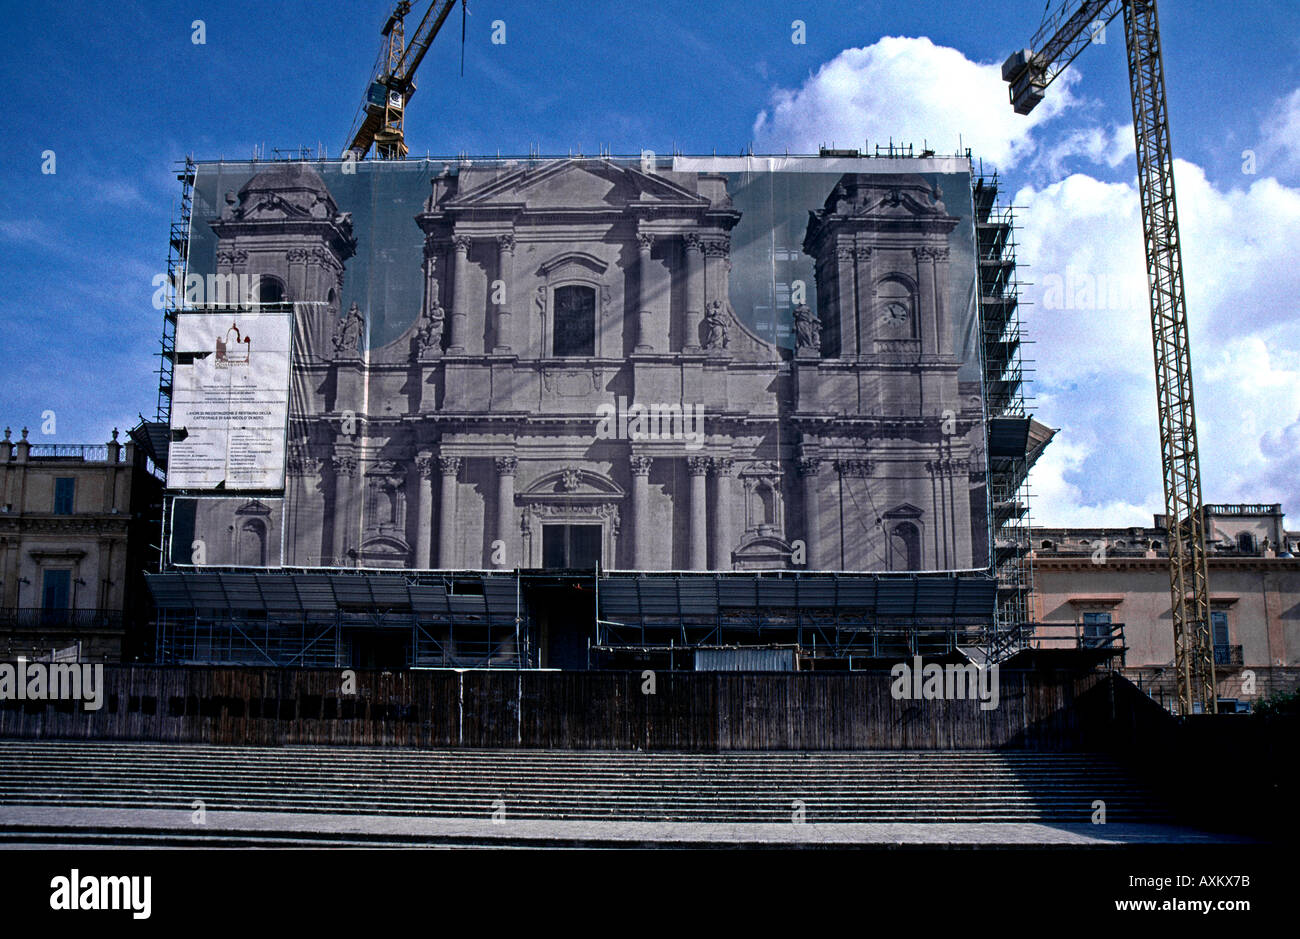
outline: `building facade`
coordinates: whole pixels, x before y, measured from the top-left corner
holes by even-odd
[[[604,160],[574,159],[519,166],[464,166],[434,177],[425,207],[409,224],[424,242],[422,306],[404,333],[389,343],[370,345],[367,311],[340,301],[359,238],[319,174],[306,164],[279,165],[252,177],[212,220],[218,274],[257,277],[264,302],[292,302],[296,320],[287,477],[283,505],[258,498],[221,500],[194,507],[196,538],[211,530],[205,563],[221,566],[268,558],[266,566],[430,569],[545,568],[898,571],[988,569],[983,409],[979,381],[959,381],[949,270],[954,217],[933,185],[917,174],[840,173],[806,223],[801,246],[815,268],[815,299],[793,305],[795,350],[781,350],[749,329],[731,307],[731,235],[740,219],[721,173],[644,170]]]
[[[162,483],[148,470],[144,457],[133,443],[119,444],[116,429],[107,444],[98,446],[32,444],[25,428],[17,442],[6,428],[0,450],[0,642],[4,656],[48,657],[54,655],[86,661],[119,661],[141,653],[150,630],[147,591],[142,577],[151,552],[156,560],[157,515]]]
[[[1154,694],[1173,699],[1173,642],[1168,565],[1168,533],[1163,515],[1156,515],[1151,527],[1082,529],[1034,528],[1031,533],[1035,579],[1035,646],[1050,649],[1073,643],[1100,647],[1123,640],[1123,665]],[[1206,504],[1209,587],[1217,678],[1222,698],[1247,701],[1277,688],[1294,688],[1300,673],[1300,533],[1286,530],[1280,504]],[[1249,670],[1257,676],[1253,691],[1242,691],[1242,672]]]

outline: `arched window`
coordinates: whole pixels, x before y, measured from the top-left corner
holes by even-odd
[[[245,520],[242,524],[239,531],[237,549],[237,564],[241,566],[256,566],[261,567],[266,565],[266,539],[267,531],[265,522],[260,519],[251,518]]]
[[[554,325],[553,352],[554,356],[591,356],[595,354],[595,325],[596,293],[593,287],[581,285],[565,285],[554,289]]]
[[[916,306],[911,288],[907,283],[896,277],[887,277],[878,284],[876,290],[878,315],[882,326],[882,336],[886,338],[920,338],[920,334]]]
[[[258,278],[258,298],[260,303],[264,305],[273,304],[279,304],[285,302],[285,290],[283,282],[275,276],[263,275]]]
[[[921,567],[920,533],[916,525],[910,522],[900,522],[893,527],[890,538],[891,558],[891,569],[895,570],[918,571]]]

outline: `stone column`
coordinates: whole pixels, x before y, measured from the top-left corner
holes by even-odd
[[[440,569],[450,569],[456,567],[456,543],[457,531],[456,524],[457,478],[461,463],[461,456],[441,456],[437,458],[441,478],[438,564]]]
[[[878,326],[872,262],[872,250],[870,246],[859,245],[854,248],[856,281],[854,318],[856,322],[858,352],[861,356],[875,353],[874,340]]]
[[[806,547],[805,566],[807,570],[819,570],[824,567],[819,526],[819,475],[821,460],[817,458],[801,458],[797,463],[802,482],[803,533]]]
[[[650,569],[650,549],[649,494],[648,477],[653,461],[651,457],[635,455],[629,457],[632,481],[633,563],[633,567],[638,570]]]
[[[729,458],[714,458],[711,462],[710,471],[714,478],[714,492],[712,504],[711,535],[712,547],[711,570],[732,570],[731,497],[733,460]]]
[[[953,353],[953,346],[947,304],[948,265],[949,248],[932,248],[930,252],[932,261],[931,273],[935,314],[935,351],[940,354]]]
[[[434,510],[432,492],[433,459],[429,453],[422,453],[416,457],[416,466],[419,476],[419,484],[416,508],[418,515],[418,528],[415,563],[416,569],[427,569],[431,568],[432,532]]]
[[[513,288],[512,268],[515,240],[513,234],[504,234],[497,237],[498,255],[497,277],[501,282],[501,303],[497,305],[497,312],[494,353],[509,353],[511,349],[511,299],[510,292]],[[495,287],[490,293],[496,294]]]
[[[699,335],[705,308],[705,290],[703,245],[699,236],[695,234],[688,234],[684,237],[687,283],[683,352],[701,352]]]
[[[451,315],[451,331],[447,352],[464,354],[467,350],[469,292],[468,287],[468,275],[469,267],[468,256],[471,240],[468,236],[456,234],[453,238],[454,254],[453,285],[453,299]]]
[[[315,299],[308,288],[308,273],[309,255],[306,249],[294,248],[286,252],[287,272],[284,282],[285,296],[297,299]],[[219,273],[224,273],[219,267]],[[218,257],[219,264],[222,259]],[[318,298],[324,299],[323,295]]]
[[[838,318],[836,342],[839,346],[838,356],[851,358],[858,355],[860,351],[869,352],[873,349],[858,350],[858,321],[860,316],[868,316],[870,311],[862,310],[857,294],[854,248],[852,244],[846,242],[836,245],[836,293]],[[823,324],[824,331],[827,324]]]
[[[853,499],[851,495],[846,496],[846,491],[852,492],[851,485],[848,480],[870,478],[874,466],[871,461],[860,459],[841,459],[834,462],[834,467],[838,474],[838,488],[842,505],[853,504]],[[838,523],[840,549],[839,568],[850,568],[851,564],[846,556],[847,542],[851,536],[842,518]]]
[[[691,480],[689,539],[689,560],[690,570],[707,570],[707,526],[706,522],[707,502],[707,485],[706,474],[710,461],[708,457],[696,456],[687,458],[687,465]]]
[[[333,502],[333,562],[335,566],[344,566],[350,561],[345,554],[348,548],[347,535],[354,523],[351,494],[353,479],[357,470],[356,456],[349,452],[339,452],[331,459],[334,479]]]
[[[938,327],[937,318],[939,311],[937,301],[933,262],[932,258],[934,249],[927,247],[919,247],[914,249],[917,267],[918,298],[918,307],[916,311],[921,333],[921,345],[923,354],[935,354],[938,350]]]
[[[716,300],[726,303],[728,299],[728,277],[730,246],[730,239],[726,235],[702,241],[701,250],[704,257],[705,276],[704,307],[706,311],[711,303]]]
[[[517,468],[517,458],[510,456],[496,458],[494,462],[497,475],[497,506],[495,536],[505,544],[505,567],[520,567],[519,559],[516,557],[519,538],[514,523],[514,487]]]
[[[655,236],[641,232],[637,235],[638,245],[639,302],[638,303],[636,352],[653,352],[653,325],[654,315],[651,311],[650,284],[652,266],[651,253]]]

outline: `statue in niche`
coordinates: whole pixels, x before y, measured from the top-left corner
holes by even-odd
[[[707,331],[703,345],[705,349],[725,350],[729,342],[728,325],[728,317],[721,300],[714,300],[708,307],[705,318],[705,324]]]
[[[821,342],[820,338],[821,322],[811,308],[805,304],[799,304],[794,310],[797,350],[801,351],[805,349],[820,353]]]
[[[349,355],[358,353],[360,340],[365,327],[364,318],[359,309],[358,304],[354,301],[342,320],[337,324],[333,337],[333,344],[336,353],[340,355]]]
[[[419,356],[424,357],[440,350],[445,322],[445,310],[435,297],[423,314],[417,334],[417,345]],[[434,284],[436,289],[436,280]]]

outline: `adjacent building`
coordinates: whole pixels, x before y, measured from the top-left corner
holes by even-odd
[[[144,571],[151,558],[156,562],[161,484],[134,443],[119,444],[117,429],[108,443],[100,445],[36,444],[29,441],[26,427],[16,443],[7,427],[0,445],[0,656],[9,659],[19,655],[114,662],[144,654],[152,633]]]
[[[1163,514],[1155,516],[1151,527],[1109,528],[1033,528],[1031,532],[1035,590],[1034,597],[1035,645],[1044,649],[1074,644],[1122,651],[1122,665],[1156,697],[1174,698],[1174,656],[1168,562],[1168,532]],[[1215,660],[1221,697],[1248,701],[1277,687],[1295,687],[1300,675],[1300,532],[1287,531],[1281,504],[1209,504],[1205,505],[1210,599]],[[1256,675],[1254,694],[1241,686],[1244,669]]]

